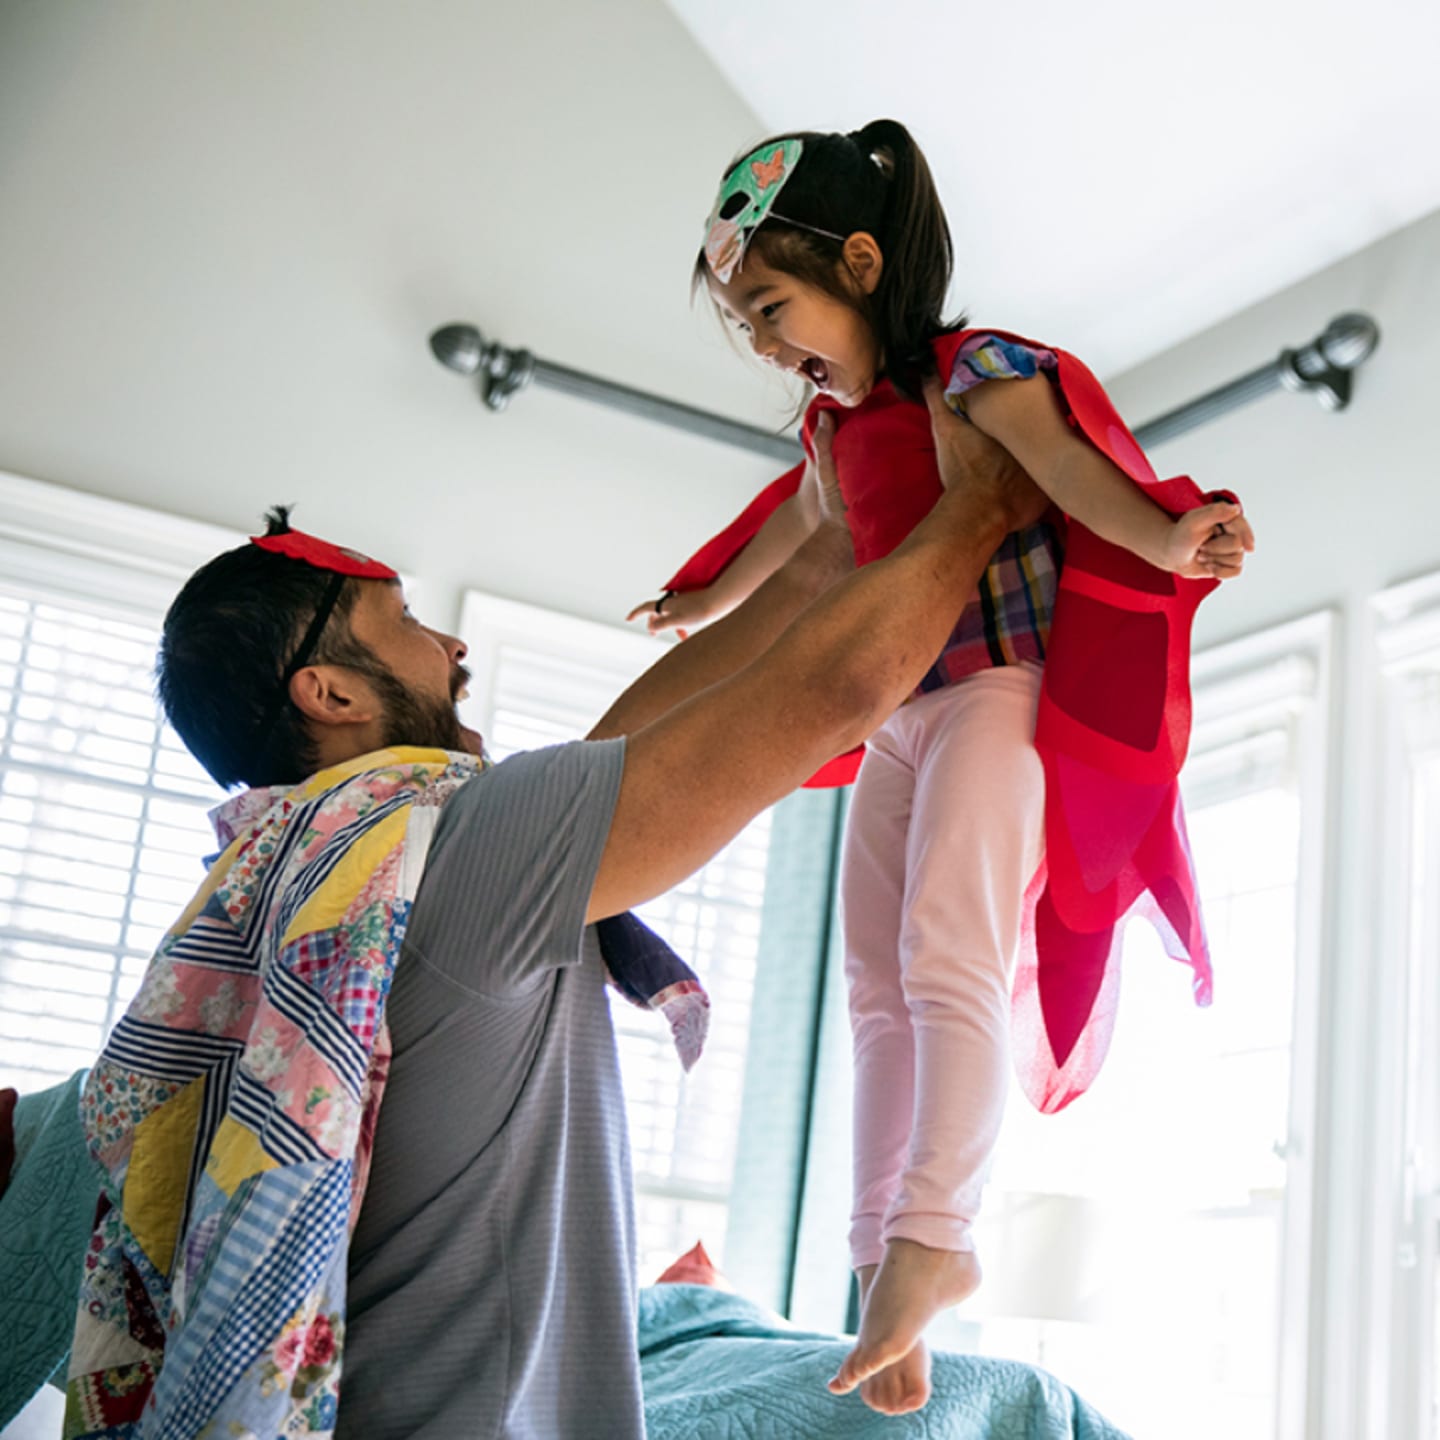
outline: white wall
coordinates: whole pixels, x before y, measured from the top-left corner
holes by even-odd
[[[1144,421],[1271,359],[1283,348],[1308,342],[1336,313],[1365,309],[1377,319],[1383,333],[1379,350],[1357,373],[1354,397],[1347,411],[1327,414],[1314,400],[1281,391],[1151,452],[1160,473],[1188,470],[1204,488],[1223,487],[1238,491],[1259,533],[1260,546],[1245,581],[1208,598],[1199,614],[1197,636],[1204,644],[1329,604],[1355,607],[1380,588],[1440,564],[1440,216],[1433,215],[1205,331],[1152,361],[1109,382],[1110,393],[1131,422]]]
[[[767,425],[786,414],[688,297],[689,271],[720,167],[760,126],[660,0],[525,0],[524,4],[375,0],[200,0],[181,6],[154,0],[8,0],[0,13],[0,468],[242,529],[273,501],[299,501],[296,523],[371,550],[422,580],[420,606],[449,623],[466,584],[604,620],[624,612],[780,467],[538,389],[495,417],[427,352],[429,331],[465,318],[512,346]]]
[[[1386,1039],[1405,1000],[1386,991],[1396,966],[1383,941],[1384,898],[1397,892],[1385,858],[1405,851],[1386,827],[1398,809],[1385,796],[1379,663],[1370,598],[1387,586],[1440,567],[1440,250],[1440,215],[1433,215],[1202,333],[1110,385],[1125,415],[1141,421],[1311,338],[1335,313],[1368,310],[1382,327],[1381,347],[1357,374],[1355,398],[1347,411],[1329,415],[1309,399],[1281,392],[1154,451],[1162,474],[1186,468],[1204,485],[1239,491],[1259,534],[1259,548],[1243,581],[1225,586],[1202,606],[1197,635],[1202,645],[1331,606],[1340,614],[1335,662],[1324,893],[1311,896],[1323,926],[1315,1232],[1310,1434],[1337,1440],[1402,1433],[1377,1416],[1407,1399],[1385,1393],[1396,1253],[1383,1237],[1391,1235],[1394,1161],[1386,1142],[1395,1125],[1385,1077]]]

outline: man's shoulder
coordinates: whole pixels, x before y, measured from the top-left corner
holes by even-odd
[[[624,755],[624,736],[606,740],[574,740],[516,752],[482,769],[458,788],[443,810],[437,830],[437,840],[460,825],[474,823],[483,815],[500,816],[495,812],[514,812],[513,819],[555,806],[565,807],[573,804],[576,791],[588,789],[613,772],[617,779]]]

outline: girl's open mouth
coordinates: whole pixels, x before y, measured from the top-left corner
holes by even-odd
[[[801,363],[800,370],[817,389],[823,390],[827,388],[829,377],[828,367],[823,361],[811,356]]]

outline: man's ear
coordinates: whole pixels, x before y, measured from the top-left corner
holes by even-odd
[[[884,260],[883,253],[873,235],[864,231],[858,231],[850,234],[843,242],[841,256],[852,278],[866,295],[875,294],[883,272]]]
[[[358,671],[332,665],[303,666],[289,681],[289,697],[306,719],[320,725],[345,725],[367,723],[377,717],[379,707],[375,694]]]

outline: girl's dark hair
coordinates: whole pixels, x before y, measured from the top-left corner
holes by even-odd
[[[870,322],[881,348],[883,371],[903,396],[919,401],[921,384],[933,366],[930,345],[935,337],[961,327],[964,317],[948,323],[942,316],[954,261],[950,231],[927,162],[906,127],[891,119],[878,119],[851,133],[789,132],[764,143],[797,138],[803,142],[802,155],[776,200],[775,209],[754,235],[747,253],[853,307]],[[861,230],[872,234],[885,261],[875,293],[867,295],[846,284],[841,240],[817,233],[805,225],[846,237]],[[703,249],[697,259],[691,283],[698,291],[709,274]]]
[[[221,786],[296,783],[315,771],[318,753],[299,711],[280,692],[282,677],[334,578],[329,572],[248,543],[210,560],[186,582],[165,617],[157,663],[157,691],[167,719],[199,762]],[[343,664],[369,673],[380,661],[351,634],[347,620],[358,593],[358,581],[347,577],[316,645],[311,663]],[[289,531],[288,508],[278,506],[267,514],[267,535]]]

